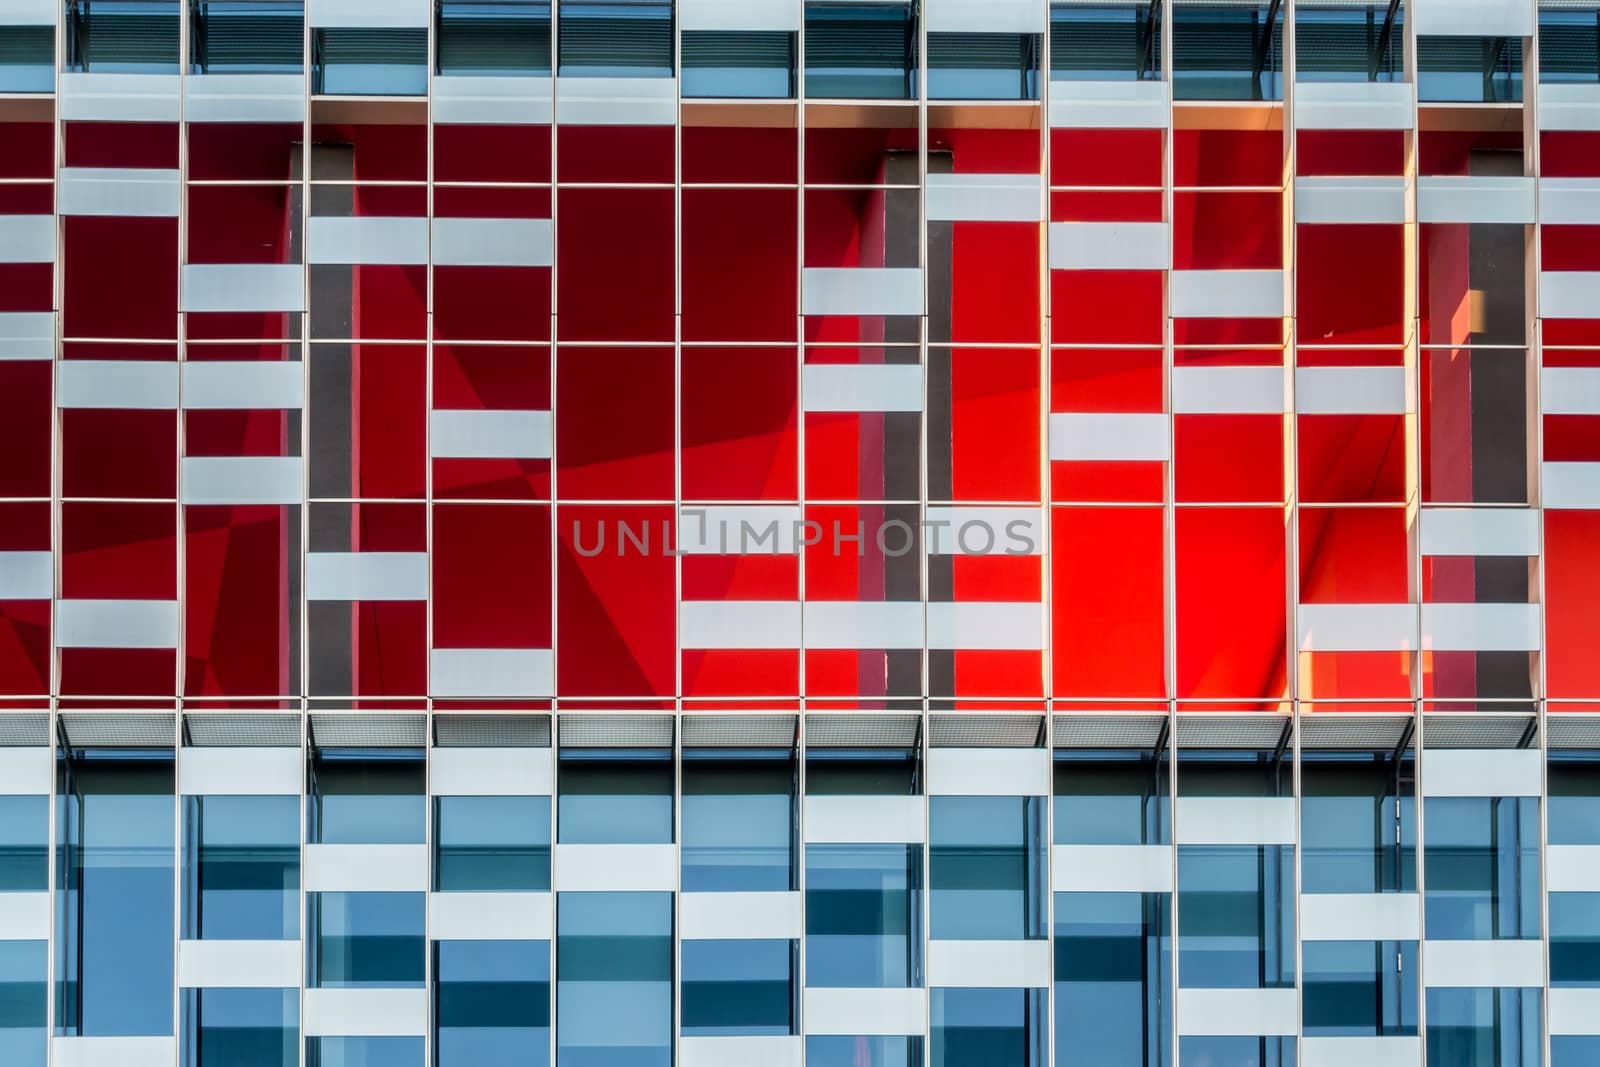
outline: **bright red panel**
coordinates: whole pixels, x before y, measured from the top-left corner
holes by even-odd
[[[235,696],[299,693],[299,662],[292,634],[299,627],[299,603],[289,590],[299,582],[299,508],[278,507],[186,507],[184,515],[184,693],[189,696]]]
[[[432,584],[434,648],[550,648],[552,631],[550,513],[548,506],[507,505],[438,505],[433,508]]]
[[[1300,496],[1304,501],[1334,503],[1397,502],[1406,499],[1406,419],[1399,414],[1298,416],[1297,452]]]
[[[1277,270],[1283,266],[1282,199],[1278,192],[1175,192],[1173,199],[1173,270],[1209,270],[1234,269]]]
[[[798,492],[798,352],[788,348],[717,349],[685,348],[682,353],[682,420],[681,439],[682,495],[687,500],[794,500]]]
[[[954,500],[989,501],[1007,500],[1034,501],[1041,499],[1039,474],[1043,432],[1040,420],[1040,353],[1035,350],[997,349],[956,349],[949,352],[951,435],[949,445]]]
[[[1049,134],[1050,154],[1050,180],[1052,186],[1127,186],[1160,187],[1164,184],[1164,131],[1153,129],[1051,129]]]
[[[563,499],[671,499],[674,495],[674,367],[671,349],[562,348],[558,351],[556,451],[559,495]]]
[[[674,339],[675,290],[674,277],[674,191],[651,189],[563,189],[559,191],[560,219],[557,253],[559,334],[563,339],[607,341],[670,341]]]
[[[1300,177],[1327,176],[1398,176],[1404,174],[1406,149],[1406,130],[1298,130],[1296,134],[1296,174]]]
[[[1407,603],[1411,599],[1408,566],[1409,555],[1406,514],[1404,508],[1302,508],[1298,511],[1299,602],[1306,604],[1329,604]]]
[[[1052,612],[1050,638],[1053,657],[1053,696],[1100,697],[1165,697],[1164,512],[1149,508],[1053,508],[1052,513]]]
[[[186,125],[189,149],[187,174],[190,181],[241,180],[291,181],[298,179],[301,166],[299,148],[305,136],[299,123],[190,123]]]
[[[956,343],[1037,343],[1040,337],[1042,296],[1039,273],[1042,228],[1029,222],[952,222],[950,340]]]
[[[1600,698],[1600,660],[1593,654],[1600,645],[1600,614],[1594,607],[1600,600],[1600,531],[1600,511],[1546,510],[1544,514],[1544,535],[1546,684],[1549,697]]]
[[[603,125],[597,126],[562,124],[557,126],[557,160],[558,180],[562,182],[670,183],[674,182],[676,132],[672,125],[638,126]]]
[[[1179,129],[1173,132],[1174,187],[1281,187],[1284,180],[1284,147],[1282,130]]]
[[[550,340],[552,269],[545,267],[465,266],[436,266],[433,273],[434,303],[433,324],[436,338],[508,341],[546,341]]]
[[[1285,435],[1284,418],[1276,415],[1179,415],[1174,417],[1174,477],[1177,502],[1268,502],[1284,500],[1285,484],[1284,465]]]
[[[1089,345],[1118,344],[1160,345],[1165,331],[1164,273],[1160,271],[1089,271],[1051,270],[1050,275],[1050,339],[1052,343]]]
[[[176,170],[179,166],[179,124],[164,122],[130,122],[66,121],[62,124],[63,146],[63,165],[68,167],[149,168]]]
[[[792,190],[714,189],[700,190],[686,189],[682,195],[682,328],[684,341],[768,341],[795,340],[798,328],[798,195]]]
[[[559,507],[557,515],[558,542],[557,673],[561,693],[574,696],[653,696],[673,694],[677,678],[675,558],[662,550],[663,538],[673,543],[672,507]],[[647,550],[619,536],[625,522],[637,538],[649,538]]]
[[[1406,280],[1405,227],[1398,225],[1302,225],[1296,229],[1296,314],[1300,345],[1375,344],[1402,344],[1411,326],[1405,315]]]
[[[1227,509],[1179,508],[1175,519],[1177,696],[1181,699],[1268,699],[1286,694],[1286,667],[1287,607],[1284,514],[1281,509]]]
[[[72,599],[140,599],[171,600],[177,597],[177,510],[170,504],[69,502],[62,505],[61,532],[61,596]]]
[[[1051,412],[1159,413],[1163,406],[1165,375],[1162,350],[1153,349],[1056,349],[1051,352]]]

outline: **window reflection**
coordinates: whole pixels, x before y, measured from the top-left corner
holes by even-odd
[[[182,1017],[183,1025],[182,1067],[295,1067],[298,1063],[299,989],[183,989]]]
[[[184,938],[255,940],[293,940],[299,937],[299,798],[295,796],[189,796],[184,799],[185,867]]]
[[[559,894],[557,905],[558,951],[557,1032],[559,1067],[593,1067],[612,1064],[630,1067],[670,1067],[672,1060],[673,972],[673,902],[671,893],[631,892],[569,892]]]
[[[793,941],[766,939],[730,939],[726,940],[687,940],[682,943],[682,1034],[686,1037],[787,1035],[795,1032],[795,977],[797,954]]]
[[[308,988],[421,988],[424,978],[424,893],[388,892],[321,892],[308,895],[308,927],[314,941],[308,956]]]
[[[1171,805],[1170,788],[1170,763],[1165,754],[1136,750],[1074,751],[1058,750],[1054,755],[1053,841],[1057,844],[1170,844]]]
[[[1301,785],[1302,890],[1307,893],[1367,893],[1415,891],[1415,766],[1410,753],[1397,760],[1392,753],[1342,753],[1304,752]]]
[[[673,839],[673,770],[671,749],[606,749],[586,750],[562,749],[559,769],[558,840],[564,843],[671,843]]]
[[[550,942],[543,940],[527,941],[442,941],[434,945],[436,1048],[436,1067],[548,1067],[550,1034]]]
[[[1498,1067],[1535,1067],[1542,1061],[1541,1020],[1542,991],[1535,989],[1498,988],[1429,988],[1426,995],[1428,1067],[1458,1067],[1463,1064],[1492,1064]]]
[[[45,1067],[47,1060],[47,1000],[48,942],[38,941],[0,941],[0,1061],[11,1067]]]
[[[1168,989],[1172,980],[1171,897],[1166,893],[1070,893],[1055,894],[1055,1042],[1057,1061],[1164,1067],[1171,1063],[1171,1010]]]
[[[934,797],[929,800],[931,907],[931,937],[953,940],[1015,940],[1044,937],[1043,801],[1034,797]]]
[[[435,889],[442,891],[548,891],[550,887],[550,798],[540,796],[520,797],[490,797],[436,797],[434,834],[436,842]]]
[[[1537,939],[1540,935],[1539,817],[1537,797],[1434,797],[1425,804],[1425,926],[1429,940]]]
[[[422,843],[425,823],[424,766],[420,750],[319,750],[312,761],[308,803],[309,843],[354,844]]]
[[[807,878],[806,901],[806,983],[813,987],[912,987],[921,985],[921,847],[916,845],[811,844],[806,847]]]
[[[931,1062],[934,1067],[1042,1067],[1045,1063],[1045,989],[944,988],[931,991]]]
[[[787,751],[724,754],[715,750],[686,750],[682,770],[683,811],[682,890],[686,892],[723,891],[787,891],[796,887],[793,866],[795,826],[794,811],[795,767]]]

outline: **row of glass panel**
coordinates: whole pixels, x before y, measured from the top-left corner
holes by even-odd
[[[560,1065],[671,1064],[675,996],[682,1037],[799,1034],[800,973],[807,988],[924,987],[923,887],[931,939],[1034,941],[1046,936],[1047,855],[1042,797],[929,797],[927,876],[921,845],[799,843],[796,761],[783,750],[685,751],[677,814],[670,750],[562,750],[553,826],[550,797],[434,797],[431,889],[444,892],[550,891],[552,839],[563,844],[679,843],[683,892],[791,891],[805,870],[805,938],[681,942],[675,993],[672,892],[557,892],[554,1025]],[[299,993],[293,989],[174,989],[174,921],[183,940],[300,939],[300,844],[421,844],[428,835],[422,752],[411,750],[322,751],[311,760],[303,835],[299,796],[185,796],[175,820],[172,752],[88,751],[60,760],[58,775],[54,1033],[66,1036],[170,1035],[177,1000],[186,1066],[287,1067],[297,1062]],[[1173,985],[1202,989],[1294,988],[1299,975],[1305,1036],[1405,1036],[1418,1034],[1418,942],[1304,942],[1296,969],[1296,894],[1416,892],[1415,763],[1408,753],[1302,753],[1298,887],[1294,845],[1179,845],[1174,854],[1176,893],[1054,892],[1054,1041],[1057,1063],[1170,1063]],[[306,989],[423,989],[431,969],[437,1067],[548,1064],[552,970],[549,941],[428,942],[424,892],[308,892],[305,905]],[[1430,941],[1540,939],[1539,797],[1429,797],[1423,807],[1423,917]],[[1056,753],[1051,837],[1056,845],[1171,844],[1172,760],[1145,751]],[[1044,990],[934,988],[930,1034],[934,1064],[1037,1067],[1046,1062]],[[1425,991],[1430,1065],[1539,1063],[1540,990],[1438,988]],[[0,1050],[8,1067],[44,1064],[46,943],[0,941]],[[1178,796],[1291,797],[1294,773],[1286,752],[1184,752],[1177,773]],[[921,768],[903,751],[812,751],[804,766],[807,796],[920,795]],[[1549,893],[1550,986],[1600,987],[1600,893]],[[1600,845],[1600,752],[1550,755],[1547,835],[1551,844]],[[0,798],[0,891],[47,890],[48,797]],[[916,1067],[923,1062],[920,1037],[807,1037],[812,1067]],[[305,1062],[330,1067],[421,1067],[421,1037],[311,1037]],[[1292,1064],[1293,1038],[1182,1038],[1184,1062]],[[1592,1063],[1593,1046],[1558,1039],[1556,1065]]]
[[[442,75],[551,75],[603,77],[670,77],[681,64],[683,96],[713,98],[792,98],[801,68],[795,32],[683,30],[681,63],[675,60],[672,0],[562,0],[558,35],[553,33],[549,0],[437,0],[434,69]],[[804,75],[806,95],[817,98],[915,99],[922,76],[916,6],[906,0],[805,0]],[[1281,99],[1287,12],[1277,0],[1172,0],[1174,94],[1180,99]],[[1149,80],[1163,77],[1162,4],[1131,0],[1075,0],[1050,6],[1050,77],[1060,80]],[[1297,5],[1296,73],[1302,81],[1385,82],[1405,80],[1403,4],[1378,0],[1318,0]],[[298,73],[304,68],[302,0],[189,0],[189,69],[195,73]],[[66,0],[66,71],[175,73],[179,70],[179,0]],[[428,32],[424,27],[314,28],[311,39],[313,93],[417,96],[427,92]],[[1037,33],[928,32],[927,93],[933,99],[1039,99],[1043,41]],[[1523,40],[1519,38],[1423,36],[1418,39],[1416,80],[1424,100],[1506,101],[1522,99]],[[1539,11],[1540,77],[1543,82],[1595,82],[1600,76],[1600,40],[1595,3],[1548,3]],[[53,27],[8,27],[0,37],[0,92],[49,92],[53,87]]]

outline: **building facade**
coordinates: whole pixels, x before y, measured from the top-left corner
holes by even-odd
[[[1575,0],[0,0],[0,1065],[18,1067],[1585,1067],[1600,1062],[1600,7]]]

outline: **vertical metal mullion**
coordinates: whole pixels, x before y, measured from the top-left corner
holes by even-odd
[[[177,222],[177,267],[176,352],[178,387],[175,420],[176,453],[172,459],[175,469],[174,508],[176,539],[175,589],[178,619],[174,660],[173,761],[174,881],[173,904],[173,1063],[181,1067],[183,1038],[182,1013],[184,999],[179,966],[179,947],[182,934],[183,878],[183,836],[181,790],[181,771],[184,730],[184,679],[187,641],[181,613],[186,600],[186,527],[183,500],[183,457],[186,452],[186,432],[182,372],[186,359],[187,317],[182,304],[182,272],[188,256],[189,161],[186,106],[189,72],[189,40],[191,5],[188,0],[179,2],[178,125],[179,216]]]
[[[427,258],[424,270],[425,301],[424,388],[425,403],[424,444],[425,557],[427,561],[427,599],[425,603],[425,643],[423,668],[425,681],[423,757],[424,763],[424,832],[425,866],[428,875],[423,894],[424,1000],[424,1064],[437,1063],[437,1028],[435,954],[428,895],[434,884],[434,806],[431,779],[435,716],[433,695],[432,652],[434,645],[434,585],[435,555],[434,524],[435,509],[431,439],[435,350],[434,335],[434,270],[432,232],[435,209],[435,131],[432,106],[438,42],[437,4],[431,3],[426,29],[424,122],[425,126],[425,211]]]
[[[1170,972],[1166,977],[1166,1001],[1170,1009],[1170,1063],[1177,1064],[1181,1021],[1178,1009],[1179,967],[1179,917],[1178,810],[1177,795],[1179,750],[1176,693],[1176,583],[1175,418],[1172,400],[1174,368],[1174,329],[1170,312],[1171,252],[1175,197],[1174,137],[1176,128],[1173,98],[1173,25],[1175,0],[1155,0],[1161,7],[1160,43],[1162,83],[1166,86],[1166,125],[1163,131],[1162,164],[1163,168],[1162,215],[1168,226],[1169,260],[1162,314],[1162,399],[1168,434],[1168,458],[1163,475],[1163,597],[1164,667],[1166,685],[1167,745],[1169,768],[1167,783],[1170,810],[1169,831],[1171,837]]]
[[[1044,1062],[1040,1067],[1053,1067],[1056,1063],[1056,1002],[1055,917],[1053,871],[1054,824],[1054,710],[1055,686],[1053,644],[1054,581],[1053,552],[1054,511],[1049,449],[1050,384],[1053,380],[1053,343],[1048,247],[1053,161],[1050,133],[1052,48],[1050,0],[1039,0],[1043,8],[1043,27],[1039,51],[1038,96],[1041,161],[1040,244],[1036,266],[1040,311],[1040,349],[1038,363],[1041,384],[1038,411],[1040,529],[1045,542],[1041,547],[1041,672],[1044,700],[1043,742],[1047,771],[1043,818],[1043,912],[1048,965],[1044,1018],[1039,1023],[1044,1029]]]
[[[61,594],[62,554],[62,432],[60,411],[56,404],[63,335],[62,297],[65,268],[65,236],[59,201],[59,175],[64,162],[64,141],[59,102],[65,63],[66,7],[58,4],[54,36],[52,81],[56,91],[52,111],[51,199],[52,203],[52,228],[55,240],[51,287],[52,349],[51,353],[49,515],[52,587],[48,621],[51,640],[47,669],[46,739],[51,755],[51,789],[47,795],[46,862],[49,925],[45,966],[45,1011],[44,1026],[46,1067],[53,1067],[57,1012],[62,1010],[57,986],[56,955],[61,946],[61,896],[56,881],[65,875],[58,867],[58,850],[63,832],[57,809],[63,803],[58,793],[58,739],[63,737],[59,711],[60,654],[55,645],[57,610]]]
[[[302,121],[299,182],[301,195],[300,228],[302,301],[300,315],[299,346],[302,368],[302,401],[300,422],[301,490],[299,552],[294,565],[298,568],[300,600],[296,608],[300,628],[297,701],[302,780],[299,801],[299,859],[296,901],[301,953],[296,1024],[296,1061],[304,1067],[308,1055],[305,1031],[306,988],[313,948],[308,895],[305,891],[306,852],[310,796],[310,652],[309,599],[306,582],[306,561],[309,550],[311,495],[310,485],[312,394],[310,359],[311,306],[310,261],[307,238],[313,204],[312,191],[313,144],[311,115],[312,61],[309,11],[302,19]]]

